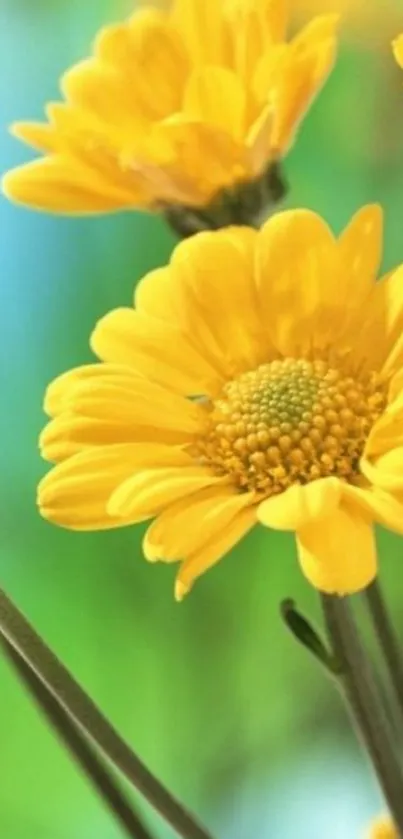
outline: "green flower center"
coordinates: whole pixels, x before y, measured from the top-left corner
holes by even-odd
[[[197,456],[218,475],[231,475],[238,488],[247,491],[253,490],[266,496],[279,493],[296,483],[303,484],[326,476],[337,476],[347,481],[353,482],[359,473],[359,464],[370,429],[386,407],[386,388],[379,375],[372,373],[353,378],[322,360],[312,361],[289,358],[264,364],[253,371],[245,373],[225,386],[221,395],[212,404],[206,436],[197,444]]]

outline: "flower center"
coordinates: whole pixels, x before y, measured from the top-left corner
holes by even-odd
[[[212,404],[206,436],[197,445],[197,456],[218,475],[230,475],[238,488],[247,491],[256,491],[266,496],[279,493],[296,483],[303,484],[323,477],[336,476],[352,483],[359,473],[359,463],[369,431],[386,406],[386,387],[377,373],[366,374],[356,380],[322,360],[312,361],[289,358],[264,364],[228,383],[219,398]]]

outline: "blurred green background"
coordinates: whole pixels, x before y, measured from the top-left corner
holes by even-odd
[[[318,600],[299,574],[291,535],[271,535],[259,529],[200,582],[182,606],[173,602],[171,567],[151,567],[140,557],[141,527],[90,536],[65,532],[42,522],[35,510],[35,487],[46,468],[37,451],[37,436],[44,422],[41,406],[45,386],[57,373],[91,359],[87,339],[96,320],[111,307],[130,304],[133,286],[144,272],[165,263],[175,241],[160,219],[134,213],[94,219],[69,220],[33,213],[0,201],[1,276],[1,496],[0,581],[151,768],[223,839],[355,839],[381,804],[370,770],[360,755],[336,692],[316,666],[294,643],[279,621],[279,602],[293,595],[302,609],[319,620]],[[375,0],[371,18],[346,29],[338,67],[309,116],[285,167],[291,187],[288,203],[318,209],[338,231],[357,208],[367,201],[380,201],[386,209],[386,268],[403,259],[403,74],[393,65],[389,38],[403,28],[402,2],[387,6]],[[0,837],[6,839],[116,839],[123,836],[46,727],[4,662],[0,661]],[[30,152],[7,135],[7,125],[16,118],[40,118],[44,102],[57,97],[57,78],[68,65],[85,55],[97,27],[133,9],[129,0],[0,0],[0,158],[2,171],[29,158]],[[402,570],[403,542],[382,532],[379,539],[384,584],[403,640]],[[171,832],[145,810],[159,838]]]

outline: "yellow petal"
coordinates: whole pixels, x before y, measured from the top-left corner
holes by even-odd
[[[403,395],[401,395],[399,400],[395,400],[374,424],[366,441],[364,455],[365,459],[373,459],[385,454],[391,450],[399,448],[403,445]]]
[[[348,595],[358,592],[370,584],[376,575],[377,569],[377,559],[374,533],[368,516],[355,512],[351,512],[350,508],[339,508],[326,518],[315,521],[309,525],[300,529],[297,535],[297,543],[299,559],[303,573],[314,587],[327,594]]]
[[[292,42],[293,49],[297,52],[304,52],[315,48],[321,41],[325,41],[335,36],[336,34],[340,18],[339,14],[329,14],[319,16],[310,21],[294,38]]]
[[[118,210],[124,207],[132,207],[143,200],[142,189],[125,191],[106,183],[101,174],[90,172],[72,160],[55,156],[34,161],[12,170],[3,177],[2,187],[4,194],[14,201],[34,207],[39,210],[69,214],[94,213]]]
[[[131,370],[123,365],[101,364],[88,364],[73,369],[58,376],[48,387],[45,394],[44,405],[44,410],[48,415],[53,417],[68,409],[68,400],[70,395],[77,386],[86,381],[95,381],[99,379],[112,381],[124,379],[127,380],[127,376],[137,377]]]
[[[128,93],[132,98],[132,111],[134,103],[148,118],[161,119],[175,111],[180,109],[186,80],[190,71],[190,61],[182,40],[165,15],[155,9],[141,9],[135,13],[129,22],[108,27],[101,31],[96,41],[95,52],[101,62],[114,68],[122,79],[126,81]]]
[[[236,69],[241,78],[248,83],[253,76],[257,63],[264,52],[268,50],[275,44],[285,38],[288,15],[288,3],[283,0],[255,0],[229,0],[226,10],[232,29],[232,38]]]
[[[184,561],[177,576],[175,588],[175,597],[180,602],[193,586],[194,581],[224,557],[246,534],[256,523],[256,511],[254,507],[249,507],[238,514],[222,533],[213,538],[199,550]]]
[[[219,373],[197,349],[184,332],[178,328],[129,309],[119,309],[111,312],[98,323],[91,337],[91,347],[101,360],[117,364],[125,364],[142,374],[176,392],[192,395],[199,395],[215,391],[222,379]],[[160,286],[155,285],[157,294]]]
[[[42,515],[56,524],[76,530],[93,530],[121,526],[138,519],[124,516],[115,517],[107,511],[107,503],[114,490],[145,463],[151,465],[158,463],[163,467],[164,463],[177,464],[179,468],[184,469],[189,460],[185,453],[172,447],[140,444],[122,444],[82,452],[57,466],[47,474],[38,486],[38,504]]]
[[[365,476],[375,487],[391,492],[399,492],[403,491],[403,447],[399,447],[386,453],[373,462],[364,457],[359,464],[362,472]]]
[[[378,273],[382,259],[383,241],[383,212],[380,206],[375,204],[366,206],[356,213],[338,240],[339,248],[344,268],[349,273],[350,289],[354,305],[359,311],[358,318],[363,316],[360,308],[372,289]]]
[[[82,416],[101,420],[131,423],[142,427],[149,424],[155,428],[177,431],[193,436],[204,429],[205,413],[200,405],[175,394],[145,379],[128,376],[127,381],[115,381],[111,383],[107,380],[85,381],[72,391],[66,398],[68,409]]]
[[[314,481],[303,486],[295,485],[279,495],[270,498],[260,504],[257,510],[257,518],[263,525],[280,530],[298,530],[308,524],[329,515],[338,508],[341,497],[341,482],[336,478],[331,477]]]
[[[403,68],[403,33],[393,43],[393,50],[395,58],[399,65]]]
[[[246,109],[246,94],[240,82],[235,74],[229,70],[221,67],[207,66],[196,69],[190,77],[186,88],[184,102],[184,110],[190,119],[199,120],[227,132],[236,140],[241,140],[245,131]]]
[[[224,48],[223,37],[221,3],[216,0],[174,0],[171,14],[171,18],[181,35],[195,63],[221,63]]]
[[[333,344],[341,327],[350,290],[343,286],[344,278],[340,274],[339,256],[334,238],[329,229],[320,217],[308,210],[295,210],[278,213],[260,231],[257,248],[257,283],[262,316],[274,345],[278,351],[286,355],[297,356],[316,349],[322,350]]]
[[[251,167],[254,176],[259,175],[267,166],[272,156],[272,146],[271,142],[273,126],[273,109],[271,104],[268,104],[260,113],[256,120],[253,123],[247,134],[246,143],[249,150]]]
[[[182,499],[166,508],[148,529],[144,540],[143,547],[146,558],[152,562],[160,560],[166,562],[177,561],[193,554],[227,528],[240,511],[253,503],[254,497],[252,493],[237,494],[232,487],[219,485],[208,488]]]
[[[171,309],[174,304],[183,330],[192,335],[192,340],[203,356],[227,378],[241,370],[253,368],[266,359],[270,344],[266,336],[265,324],[259,311],[254,280],[254,257],[257,238],[256,232],[245,228],[234,228],[228,230],[198,234],[180,244],[175,250],[171,264],[172,276],[170,289],[171,297]]]
[[[237,141],[226,131],[199,121],[192,120],[184,113],[155,124],[148,139],[148,152],[143,162],[137,161],[139,172],[146,172],[150,178],[149,161],[155,161],[156,167],[153,180],[157,197],[161,200],[174,200],[196,206],[208,204],[222,188],[233,186],[235,180],[241,180],[248,176],[248,162],[246,150],[243,143]],[[165,194],[160,185],[166,183],[168,176],[172,185],[176,185],[177,198],[174,189],[167,190]],[[158,165],[161,171],[158,178]]]
[[[149,425],[145,426],[138,426],[123,418],[118,420],[101,420],[89,418],[66,412],[49,422],[41,433],[39,442],[41,454],[44,459],[54,462],[60,462],[72,456],[85,449],[121,443],[144,443],[185,444],[188,440],[188,436],[179,431],[155,428]]]
[[[183,326],[177,306],[177,294],[170,266],[166,266],[152,270],[148,273],[140,280],[135,289],[133,303],[136,310],[141,314],[164,321],[171,323],[171,325]]]
[[[273,149],[284,156],[291,144],[301,121],[304,115],[327,78],[334,63],[336,54],[336,43],[334,38],[330,38],[321,42],[311,50],[290,50],[277,89],[273,94],[274,108],[274,119],[272,139]]]
[[[118,128],[122,131],[134,131],[143,124],[144,114],[136,108],[131,88],[127,83],[123,74],[118,72],[112,67],[102,63],[97,58],[91,57],[76,64],[63,75],[61,81],[61,89],[68,103],[86,113],[95,116],[98,122],[102,123],[105,128],[107,137],[110,130]]]
[[[167,506],[186,496],[212,485],[219,483],[219,479],[207,469],[197,466],[184,466],[168,468],[151,468],[145,469],[131,477],[117,489],[110,499],[108,506],[108,512],[113,516],[125,518],[130,517],[136,517],[138,521],[158,515]]]
[[[52,126],[46,123],[32,122],[18,122],[11,125],[10,130],[11,134],[39,151],[46,153],[52,153],[57,151],[59,143],[57,133]]]
[[[386,376],[391,376],[402,368],[403,352],[402,334],[403,330],[403,266],[401,266],[390,275],[375,284],[370,295],[358,337],[358,348],[362,359],[367,369],[372,370],[382,368]]]
[[[377,488],[372,488],[364,489],[346,484],[343,487],[343,496],[345,501],[349,506],[351,510],[360,510],[365,514],[370,516],[373,520],[396,533],[403,534],[403,497],[400,499],[384,491]]]

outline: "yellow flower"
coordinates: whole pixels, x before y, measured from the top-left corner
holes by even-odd
[[[399,835],[393,823],[389,818],[385,817],[373,824],[368,835],[368,839],[399,839]]]
[[[44,457],[59,464],[39,484],[39,504],[42,515],[59,525],[79,530],[117,527],[155,518],[144,539],[144,552],[149,561],[181,562],[175,593],[180,600],[195,579],[230,550],[258,521],[271,528],[296,532],[299,559],[305,575],[317,589],[342,595],[363,589],[377,574],[373,520],[403,533],[403,267],[375,284],[382,248],[382,216],[378,206],[362,208],[337,240],[322,219],[308,210],[287,211],[274,216],[259,232],[246,227],[199,234],[177,246],[169,265],[153,271],[140,282],[135,294],[135,307],[114,310],[98,323],[90,342],[101,363],[78,368],[57,378],[46,393],[45,410],[53,418],[41,436]]]
[[[65,102],[47,105],[47,123],[19,122],[12,127],[13,133],[45,155],[6,174],[2,188],[8,197],[37,209],[68,213],[95,213],[138,207],[156,210],[177,205],[204,207],[224,189],[240,183],[255,182],[273,162],[285,154],[294,137],[298,124],[327,76],[335,58],[335,15],[317,17],[290,41],[286,42],[286,0],[174,0],[170,11],[145,8],[137,11],[127,22],[106,27],[96,37],[92,56],[70,69],[60,83]],[[244,218],[231,219],[244,224]]]
[[[393,42],[393,48],[395,56],[399,66],[403,68],[403,33]]]

